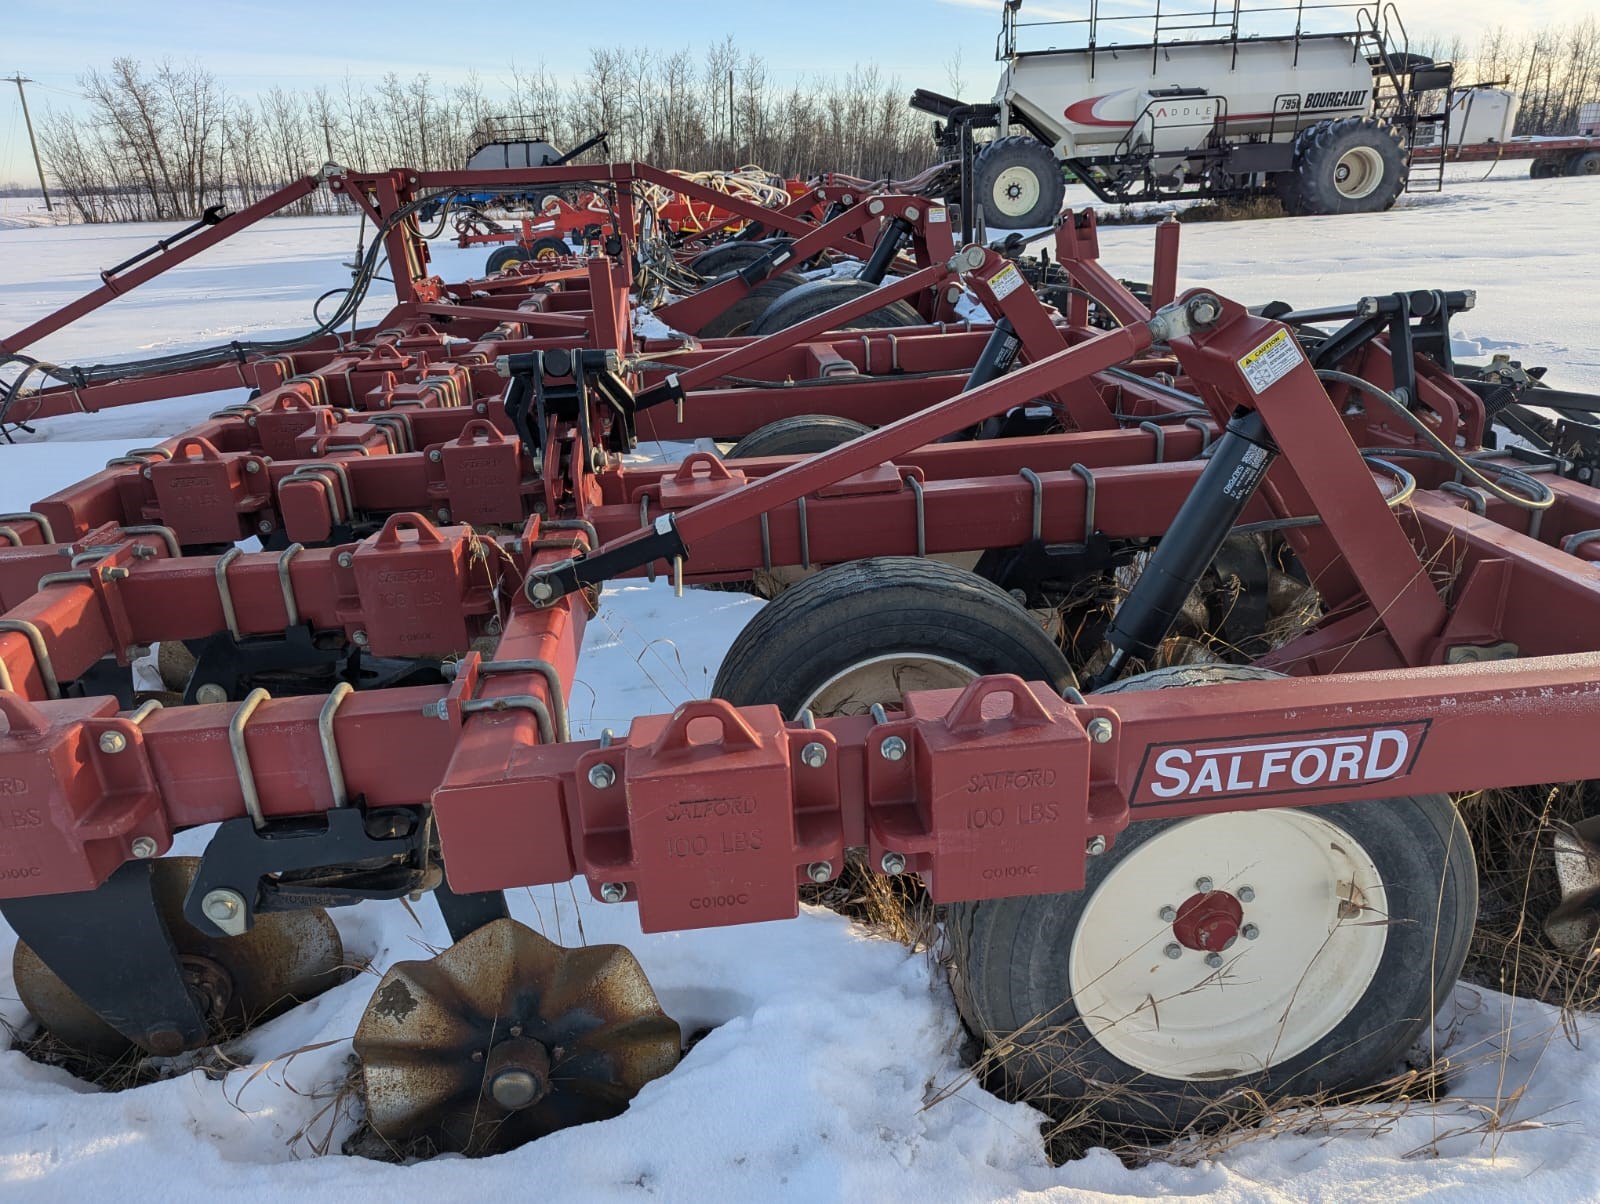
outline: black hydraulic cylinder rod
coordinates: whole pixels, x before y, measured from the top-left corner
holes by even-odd
[[[1114,681],[1131,657],[1148,661],[1157,650],[1196,584],[1209,566],[1278,454],[1258,412],[1250,411],[1230,421],[1199,478],[1115,616],[1106,637],[1114,649],[1108,664],[1089,683],[1091,690]]]
[[[996,323],[980,355],[970,371],[961,392],[968,392],[997,379],[1010,370],[1020,349],[1020,342],[1010,321],[1002,316]]]
[[[857,278],[875,285],[881,284],[898,253],[904,240],[913,233],[911,225],[903,219],[898,217],[893,219],[883,231]]]
[[[1020,350],[1021,344],[1009,319],[1002,316],[996,323],[978,358],[970,371],[961,391],[968,392],[994,381],[1010,370]],[[979,426],[952,433],[937,441],[942,443],[964,441],[975,436],[979,438],[993,437],[1000,426],[999,419],[991,415]]]

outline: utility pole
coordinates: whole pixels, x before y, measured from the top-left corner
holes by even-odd
[[[25,95],[24,83],[35,82],[19,73],[11,77],[3,77],[15,83],[17,87],[35,164],[47,211],[54,211],[49,194]]]

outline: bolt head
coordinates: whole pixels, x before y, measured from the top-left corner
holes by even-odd
[[[351,636],[352,642],[359,646],[364,647],[369,644],[369,635],[363,630],[357,630]]]
[[[833,868],[830,861],[818,861],[810,864],[807,868],[807,875],[810,881],[817,884],[824,884],[833,878]]]
[[[436,513],[437,519],[442,522],[449,522],[451,516],[450,511],[446,508],[440,508]]]
[[[894,762],[900,761],[905,756],[907,749],[905,740],[898,736],[890,736],[880,744],[880,753],[884,759]]]
[[[622,902],[626,898],[627,892],[626,886],[622,883],[609,882],[601,884],[600,895],[604,902],[613,904]]]
[[[202,905],[203,913],[210,919],[220,924],[232,919],[241,909],[243,901],[237,893],[231,890],[219,889],[208,893],[204,898]]]
[[[1158,913],[1159,918],[1164,922],[1171,923],[1177,918],[1177,911],[1173,906],[1169,905],[1162,906]]]
[[[225,702],[229,699],[226,689],[220,685],[213,683],[209,683],[199,687],[196,692],[196,702],[203,704],[213,704]]]
[[[153,477],[152,469],[146,465],[141,471],[141,476],[145,479],[152,479]]]
[[[530,594],[536,601],[549,601],[554,596],[554,587],[548,580],[540,580],[532,583],[530,587]]]
[[[109,754],[121,753],[127,746],[127,740],[124,734],[119,731],[109,730],[102,733],[99,739],[99,746],[102,752]]]
[[[1190,321],[1198,325],[1208,325],[1216,321],[1220,314],[1220,307],[1213,297],[1203,296],[1193,299],[1188,308]]]
[[[897,875],[904,872],[906,864],[905,856],[897,852],[891,851],[885,853],[881,859],[880,866],[884,873],[891,875]]]
[[[1108,843],[1103,835],[1095,835],[1088,840],[1086,844],[1086,854],[1090,856],[1097,856],[1104,853]]]
[[[271,519],[262,519],[257,524],[258,531],[262,534],[270,534],[275,527]]]
[[[1218,953],[1213,952],[1208,954],[1205,959],[1205,964],[1210,968],[1219,968],[1223,962],[1222,956]]]
[[[1195,880],[1195,890],[1203,894],[1211,892],[1214,888],[1213,880],[1209,877],[1203,876]]]
[[[1234,895],[1243,903],[1248,903],[1254,901],[1256,894],[1252,886],[1246,885],[1238,888]]]
[[[813,741],[804,746],[801,753],[801,759],[806,766],[813,768],[819,768],[826,764],[828,757],[828,750],[824,744]]]
[[[1096,744],[1103,744],[1109,742],[1114,734],[1114,726],[1110,720],[1104,717],[1097,717],[1090,720],[1086,727],[1087,733]]]
[[[427,455],[430,462],[439,463],[442,459],[442,453],[440,449],[430,449]]]
[[[1260,931],[1257,925],[1253,924],[1245,924],[1240,931],[1240,935],[1247,940],[1254,940],[1259,937]]]
[[[1183,947],[1175,941],[1166,945],[1164,950],[1165,956],[1169,959],[1176,960],[1182,957]]]
[[[158,848],[156,841],[149,836],[141,836],[134,839],[130,848],[133,857],[140,859],[147,859],[155,856]]]
[[[259,461],[255,460],[247,460],[245,463],[245,471],[249,474],[258,474],[261,470],[261,465]]]
[[[347,569],[352,567],[353,563],[353,557],[351,553],[345,552],[337,555],[337,561],[338,567]]]
[[[616,782],[616,772],[610,764],[601,761],[590,767],[587,776],[589,782],[594,788],[605,789],[610,787]]]

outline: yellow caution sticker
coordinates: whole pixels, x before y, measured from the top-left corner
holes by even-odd
[[[1024,281],[1014,264],[1007,262],[1001,269],[988,279],[989,286],[997,300],[1004,298],[1024,285]]]
[[[1259,394],[1280,380],[1303,361],[1303,355],[1285,328],[1281,328],[1237,362],[1254,393]]]

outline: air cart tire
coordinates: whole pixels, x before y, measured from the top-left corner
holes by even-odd
[[[973,574],[936,561],[907,557],[884,557],[841,564],[800,582],[764,608],[734,642],[717,673],[712,693],[737,705],[775,704],[789,717],[809,708],[816,716],[865,714],[874,703],[895,707],[907,691],[962,687],[979,675],[1006,673],[1048,682],[1059,690],[1075,683],[1062,653],[1032,615],[1007,594]]]
[[[768,423],[740,439],[727,453],[726,460],[771,456],[807,455],[829,450],[870,431],[870,427],[849,419],[831,415],[810,414],[790,416]]]
[[[1406,174],[1405,153],[1392,127],[1370,118],[1348,118],[1320,123],[1303,132],[1297,142],[1297,211],[1306,214],[1348,214],[1383,211],[1392,207],[1404,186]]]
[[[1448,797],[1433,795],[1299,808],[1229,812],[1135,823],[1089,864],[1086,886],[1078,893],[952,904],[946,923],[956,1001],[969,1027],[992,1050],[996,1076],[1008,1093],[1059,1113],[1089,1106],[1106,1120],[1146,1130],[1177,1131],[1205,1117],[1220,1119],[1257,1098],[1346,1091],[1374,1083],[1401,1068],[1407,1053],[1447,998],[1465,958],[1476,912],[1476,875],[1469,837]],[[1243,666],[1181,666],[1124,679],[1096,695],[1268,679],[1279,675]]]
[[[820,279],[806,282],[786,292],[771,303],[749,329],[751,336],[762,336],[790,328],[834,308],[877,291],[875,286],[866,281],[850,279]],[[924,319],[914,306],[902,300],[888,303],[883,307],[845,322],[836,328],[841,330],[901,328],[924,324]]]
[[[982,206],[985,225],[997,229],[1030,229],[1050,226],[1061,213],[1065,189],[1062,165],[1051,148],[1031,136],[1012,136],[994,140],[982,148],[973,163],[974,203]]]
[[[1563,174],[1565,165],[1562,160],[1550,158],[1541,158],[1533,161],[1530,170],[1530,177],[1534,179],[1545,179],[1557,177]]]
[[[1565,174],[1571,176],[1589,176],[1600,175],[1600,151],[1578,152],[1569,158],[1565,167]]]

